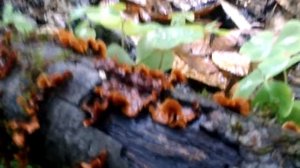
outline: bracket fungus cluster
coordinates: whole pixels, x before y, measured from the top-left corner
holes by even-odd
[[[7,46],[2,42],[0,44],[0,79],[2,79],[6,77],[11,71],[13,67],[16,63],[17,59],[16,53]]]
[[[195,112],[198,108],[196,104],[193,108],[189,107],[183,107],[177,100],[170,98],[165,99],[162,103],[158,103],[155,105],[150,105],[149,110],[153,119],[157,122],[161,124],[167,125],[171,127],[178,127],[182,128],[186,127],[187,123],[191,121],[196,118],[197,114]]]
[[[107,158],[107,151],[101,151],[99,155],[88,163],[84,162],[83,161],[80,165],[80,168],[104,168],[105,166],[105,165]]]
[[[25,115],[23,117],[6,120],[3,120],[3,127],[7,133],[11,136],[11,140],[14,144],[10,144],[17,149],[11,155],[12,158],[4,161],[9,163],[11,159],[15,159],[18,161],[21,168],[26,167],[28,163],[27,156],[29,149],[28,145],[27,138],[40,128],[39,118],[38,120],[39,105],[44,99],[46,93],[52,89],[58,87],[64,83],[68,80],[72,78],[72,74],[69,70],[61,73],[48,74],[40,72],[36,74],[37,76],[31,79],[33,71],[26,69],[26,73],[30,73],[30,79],[25,79],[32,82],[26,83],[24,87],[21,91],[21,95],[17,96],[16,101],[20,108],[24,111]],[[0,80],[4,80],[10,73],[14,67],[14,66],[23,67],[23,63],[21,59],[20,60],[16,59],[19,58],[11,45],[11,41],[12,33],[7,33],[1,37],[0,48]],[[31,65],[34,66],[39,66],[37,65]]]
[[[152,118],[156,121],[162,124],[165,124],[171,127],[185,127],[189,121],[195,119],[199,108],[187,109],[190,107],[184,108],[176,99],[172,100],[170,105],[167,94],[170,89],[172,89],[174,84],[183,83],[187,81],[186,79],[179,70],[174,69],[169,76],[158,70],[151,70],[143,65],[135,66],[131,66],[123,64],[119,64],[117,61],[106,58],[106,47],[104,42],[100,40],[85,40],[76,38],[72,33],[61,29],[57,34],[58,41],[64,46],[72,49],[81,54],[86,53],[90,48],[97,57],[100,53],[100,58],[104,58],[96,61],[96,69],[100,72],[105,74],[105,78],[100,86],[96,86],[93,91],[93,100],[87,100],[83,102],[82,109],[91,116],[83,121],[84,125],[89,126],[97,122],[109,108],[117,108],[125,115],[130,118],[137,117],[142,110],[147,110],[151,109]],[[175,108],[171,107],[175,104]],[[160,104],[161,101],[165,103]]]
[[[122,113],[128,117],[137,117],[142,110],[148,110],[155,121],[159,123],[167,125],[171,127],[177,127],[184,128],[188,122],[196,118],[198,108],[182,107],[181,103],[174,99],[168,98],[168,91],[173,88],[173,84],[179,82],[183,82],[187,81],[179,71],[173,71],[171,75],[168,76],[159,71],[149,69],[143,66],[130,66],[119,64],[113,60],[106,59],[104,60],[97,60],[96,67],[99,71],[103,71],[107,76],[100,86],[96,86],[94,90],[94,97],[92,101],[85,101],[82,106],[83,110],[90,114],[91,117],[84,121],[84,125],[87,126],[91,125],[98,121],[108,108],[118,108]],[[162,104],[158,103],[162,101]]]
[[[65,82],[71,78],[72,76],[71,72],[67,71],[66,71],[62,73],[57,73],[49,75],[43,73],[38,76],[36,82],[36,84],[39,90],[35,92],[36,91],[30,91],[28,97],[22,96],[17,97],[17,102],[21,108],[25,111],[29,119],[25,121],[21,120],[23,121],[12,120],[8,122],[8,128],[10,128],[13,132],[13,140],[18,147],[24,147],[25,145],[25,139],[26,135],[30,135],[31,134],[35,131],[40,128],[39,122],[38,119],[37,114],[39,111],[39,104],[43,99],[45,92],[46,89],[57,87]]]
[[[37,79],[37,84],[38,88],[43,90],[53,88],[58,86],[62,84],[67,80],[71,79],[72,77],[72,73],[69,71],[65,71],[62,73],[55,73],[51,75],[48,75],[45,73],[40,74]]]
[[[26,114],[26,119],[24,120],[13,119],[6,122],[6,128],[10,130],[12,134],[12,140],[15,146],[20,150],[15,154],[14,158],[19,161],[21,168],[26,167],[28,162],[27,159],[28,159],[27,154],[30,149],[29,148],[26,140],[28,136],[33,134],[37,130],[41,127],[39,121],[37,114],[39,111],[39,103],[43,100],[47,90],[59,86],[71,78],[72,76],[71,72],[67,71],[60,73],[56,73],[51,75],[41,74],[38,76],[36,83],[38,91],[30,91],[28,96],[19,96],[16,101]]]
[[[250,112],[250,105],[249,101],[246,100],[242,98],[232,98],[226,97],[225,93],[223,92],[218,92],[213,95],[213,100],[219,104],[234,111],[241,113],[244,116],[249,116]]]
[[[87,53],[88,49],[90,48],[93,52],[95,54],[99,56],[101,57],[99,58],[104,58],[106,55],[106,47],[105,43],[101,40],[90,39],[86,40],[75,37],[71,32],[64,30],[59,30],[56,36],[60,44],[61,44],[65,47],[67,47],[71,48],[76,52],[83,54]]]

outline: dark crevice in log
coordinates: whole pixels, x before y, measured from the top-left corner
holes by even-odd
[[[184,165],[190,165],[190,167],[224,167],[227,165],[233,166],[238,164],[241,160],[237,152],[239,151],[225,144],[216,137],[211,136],[200,130],[194,130],[189,128],[182,130],[176,130],[162,126],[153,122],[150,117],[142,119],[140,118],[132,120],[129,120],[116,114],[112,114],[107,123],[101,128],[107,133],[127,147],[128,157],[135,157],[135,162],[138,160],[149,160],[143,163],[151,167],[156,167],[150,163],[160,160],[162,164],[155,164],[156,166],[163,167],[170,167],[175,164]],[[147,151],[140,155],[140,151]],[[174,164],[170,163],[174,161]],[[218,160],[218,162],[214,161]]]

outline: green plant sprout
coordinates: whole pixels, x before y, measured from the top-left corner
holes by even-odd
[[[10,25],[13,25],[16,29],[16,30],[22,34],[27,34],[33,31],[36,27],[36,23],[31,19],[18,12],[13,11],[13,7],[10,3],[6,3],[2,14],[2,19],[0,22],[0,27],[6,27]]]
[[[174,58],[172,49],[179,45],[192,42],[203,37],[206,30],[210,31],[214,31],[221,34],[222,30],[218,32],[216,28],[215,30],[213,24],[206,26],[194,23],[187,24],[186,21],[193,22],[194,20],[194,14],[190,12],[174,13],[172,16],[171,25],[161,25],[155,22],[143,23],[137,23],[132,20],[126,19],[122,16],[123,13],[126,8],[125,4],[119,3],[108,6],[90,6],[76,9],[70,16],[70,22],[82,18],[87,17],[88,23],[86,20],[79,24],[75,29],[75,34],[80,37],[85,38],[95,38],[95,32],[92,27],[91,29],[89,22],[93,25],[100,25],[108,29],[122,32],[123,35],[130,36],[139,36],[140,38],[137,45],[137,58],[135,64],[144,64],[153,69],[167,70],[171,68]],[[129,56],[123,52],[118,55]],[[130,58],[123,58],[123,61],[127,59],[127,64]],[[116,47],[115,43],[113,47]],[[118,51],[122,51],[119,48]]]
[[[282,122],[291,120],[299,124],[300,124],[300,101],[295,101],[292,90],[286,82],[276,81],[272,79],[274,77],[279,74],[284,72],[293,65],[300,61],[300,21],[294,20],[290,20],[283,28],[278,37],[273,33],[269,31],[264,31],[253,37],[240,48],[240,53],[248,57],[253,63],[257,64],[257,68],[246,77],[240,81],[233,97],[242,97],[248,99],[253,97],[252,106],[261,108],[264,106],[273,107],[273,110],[277,112],[276,114],[278,121]]]

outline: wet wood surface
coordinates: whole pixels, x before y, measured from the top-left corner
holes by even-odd
[[[93,58],[79,57],[77,61],[71,60],[54,63],[46,70],[50,73],[70,70],[73,74],[73,79],[63,86],[51,92],[42,103],[38,115],[41,126],[39,130],[29,137],[32,158],[37,161],[44,167],[54,167],[73,166],[84,160],[88,160],[95,156],[103,149],[108,150],[108,167],[147,167],[151,168],[186,167],[213,167],[217,168],[234,167],[299,167],[300,136],[282,130],[279,126],[269,124],[252,117],[246,119],[217,105],[213,102],[196,94],[186,86],[179,86],[172,91],[172,96],[177,99],[188,102],[196,101],[200,103],[201,116],[185,129],[172,129],[154,122],[148,112],[144,112],[134,119],[129,119],[117,111],[111,111],[97,126],[85,128],[82,123],[85,116],[80,107],[82,99],[90,94],[93,87],[101,81],[94,67]],[[4,80],[0,80],[0,88],[3,92],[1,99],[3,109],[5,113],[5,117],[9,119],[20,118],[24,115],[16,102],[16,97],[21,93],[20,84],[22,80],[20,68],[16,67],[11,75]],[[60,54],[63,50],[51,41],[44,43],[35,43],[23,45],[19,44],[14,45],[15,49],[19,51],[19,55],[25,55],[30,48],[39,48],[45,58],[50,58]]]

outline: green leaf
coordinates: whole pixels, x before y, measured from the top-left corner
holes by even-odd
[[[84,21],[80,23],[75,29],[75,35],[84,39],[88,39],[90,38],[95,39],[96,37],[96,33],[95,29],[94,29],[90,27],[88,22],[86,21]]]
[[[144,64],[148,66],[149,68],[154,69],[158,69],[163,71],[167,71],[167,70],[171,69],[174,58],[173,54],[171,50],[153,50],[148,52],[149,56],[145,57],[147,58],[138,62],[140,64]]]
[[[84,16],[86,12],[87,8],[85,7],[80,7],[78,8],[77,8],[71,11],[73,12],[70,12],[69,21],[71,21],[71,22]]]
[[[241,80],[238,84],[238,86],[236,89],[233,97],[241,97],[247,99],[253,94],[258,86],[263,83],[264,79],[264,77],[262,73],[261,73],[259,69],[256,69],[246,77]]]
[[[164,71],[170,69],[172,66],[173,61],[174,57],[172,51],[173,50],[163,50],[152,48],[147,45],[147,42],[144,36],[139,42],[137,48],[137,56],[136,63],[139,64],[144,64],[153,69],[159,69]]]
[[[275,38],[272,32],[268,31],[265,31],[258,34],[253,37],[241,47],[240,52],[242,54],[248,57],[249,57],[252,62],[258,62],[262,61],[268,57],[269,57],[273,49],[273,42],[275,39]]]
[[[86,14],[88,19],[97,24],[100,24],[109,29],[121,29],[123,20],[121,16],[121,12],[111,7],[107,6],[101,6],[99,7],[88,7],[86,11],[87,12]]]
[[[115,3],[111,5],[111,8],[117,11],[123,12],[122,11],[126,10],[126,4],[121,2],[117,3]]]
[[[300,22],[297,20],[289,20],[284,26],[277,40],[275,48],[279,47],[284,48],[286,52],[286,55],[292,55],[297,53],[300,52]]]
[[[295,100],[291,111],[287,118],[286,117],[285,121],[293,121],[298,124],[300,124],[300,101],[298,100],[296,100],[296,102]]]
[[[133,65],[134,63],[133,61],[128,54],[122,47],[115,43],[113,43],[108,46],[107,53],[108,57],[113,58],[114,58],[121,63],[130,64],[128,65]]]
[[[282,57],[274,57],[270,58],[259,64],[257,69],[256,69],[252,72],[246,77],[239,82],[239,86],[236,91],[234,97],[238,97],[249,98],[251,95],[259,85],[263,83],[263,81],[267,80],[277,75],[291,66],[297,62],[300,61],[300,54],[291,58],[280,56]]]
[[[6,3],[4,7],[2,19],[3,19],[3,24],[7,25],[8,24],[12,22],[13,11],[13,7],[11,3]]]
[[[14,13],[16,14],[13,14],[12,20],[14,25],[18,32],[23,33],[21,34],[25,34],[33,31],[36,26],[36,23],[32,20],[19,13]]]
[[[130,20],[124,20],[123,23],[122,27],[119,29],[126,35],[130,35],[128,36],[137,35],[143,35],[150,31],[155,30],[162,27],[160,25],[156,23],[139,24],[134,22]]]
[[[268,107],[274,107],[271,109],[276,110],[277,114],[279,120],[282,121],[289,116],[293,106],[294,102],[294,98],[292,90],[289,86],[289,85],[283,82],[279,81],[269,81],[264,84],[259,90],[256,95],[253,101],[253,106],[256,107],[262,107],[266,105],[268,105]]]
[[[296,54],[298,55],[295,55],[289,59],[289,62],[287,68],[291,67],[292,66],[300,61],[300,54]]]
[[[88,7],[86,11],[87,17],[90,21],[96,24],[99,24],[103,26],[108,29],[117,30],[121,31],[126,35],[142,35],[149,31],[154,30],[162,26],[158,25],[160,24],[153,23],[141,24],[133,22],[135,21],[123,19],[121,15],[122,9],[123,9],[121,4],[120,6],[110,6],[92,7]]]
[[[13,160],[10,164],[11,166],[15,168],[20,167],[19,162],[17,160]]]
[[[160,50],[167,49],[171,49],[181,44],[188,43],[192,42],[199,39],[203,37],[203,27],[201,26],[177,26],[173,27],[167,27],[158,29],[154,31],[151,31],[147,33],[145,38],[145,42],[149,48],[162,49]]]
[[[283,71],[288,67],[289,63],[289,59],[288,57],[284,57],[280,56],[281,57],[274,57],[267,59],[260,64],[259,64],[258,68],[261,72],[265,78],[266,79],[268,79],[277,75]]]
[[[174,57],[173,56],[172,49],[180,44],[189,43],[201,38],[203,35],[203,27],[198,25],[191,26],[184,26],[166,27],[151,31],[141,38],[138,44],[137,49],[137,58],[136,62],[139,64],[143,63],[151,68],[156,69],[166,70],[171,68]]]
[[[172,17],[171,22],[171,26],[181,26],[186,24],[186,20],[191,21],[189,22],[193,22],[195,18],[194,15],[194,13],[192,12],[176,12],[172,14],[171,17]]]

